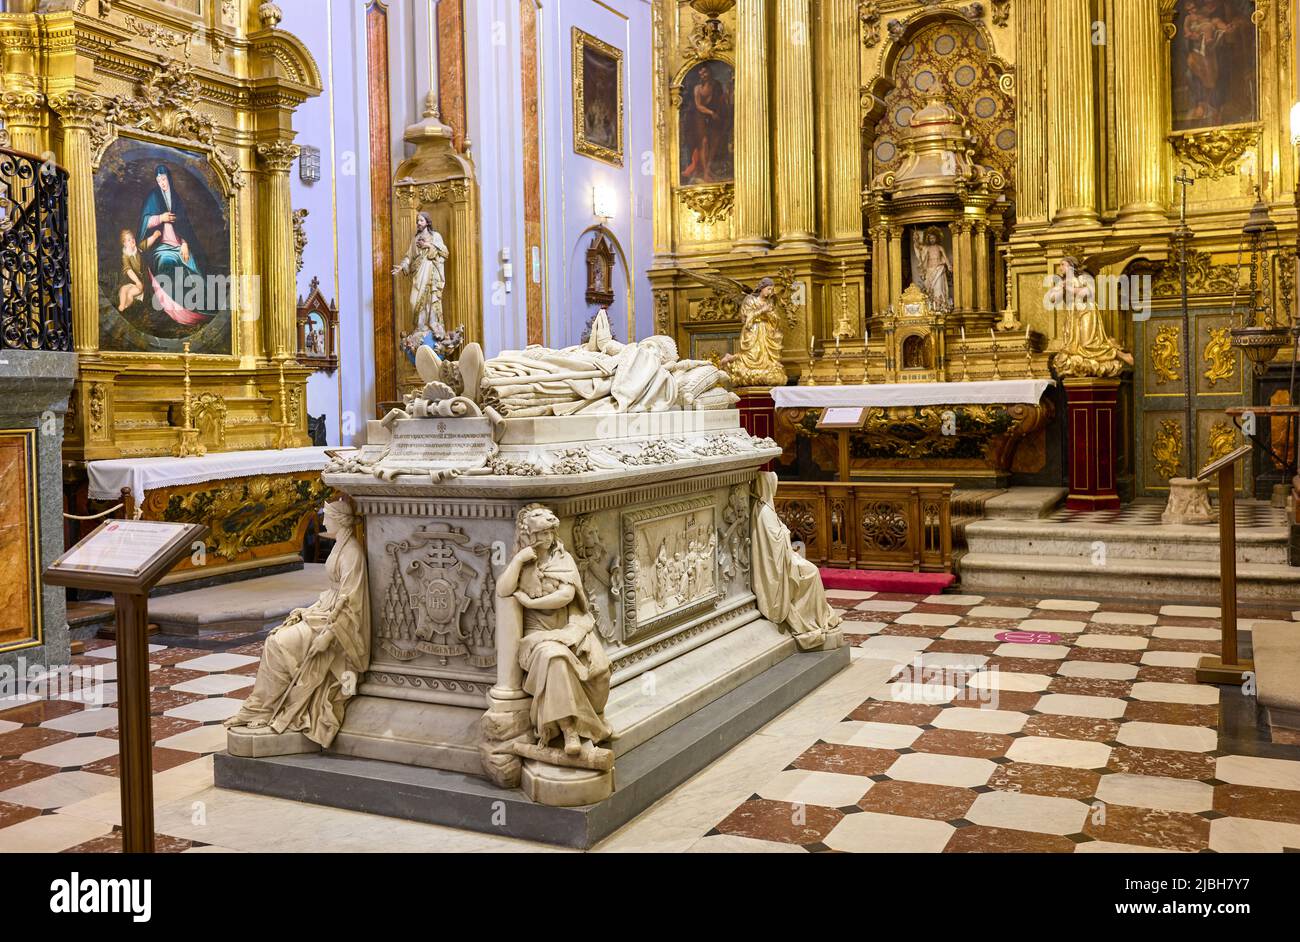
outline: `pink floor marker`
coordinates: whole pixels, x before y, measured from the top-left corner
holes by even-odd
[[[996,634],[994,639],[1003,643],[1036,644],[1050,645],[1060,643],[1060,635],[1043,632],[1007,631]]]

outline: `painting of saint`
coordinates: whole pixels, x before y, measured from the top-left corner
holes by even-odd
[[[1177,30],[1171,49],[1173,129],[1179,131],[1249,122],[1258,120],[1257,40],[1256,28],[1251,19],[1254,6],[1252,0],[1180,0],[1176,20]]]
[[[575,151],[622,167],[623,160],[623,52],[575,27],[574,37]]]
[[[187,340],[195,353],[231,354],[230,210],[204,154],[122,137],[107,149],[94,179],[99,258],[101,350],[139,352],[178,352]]]
[[[683,81],[680,117],[680,185],[686,186],[734,182],[734,69],[728,64],[718,60],[709,60],[692,68]]]

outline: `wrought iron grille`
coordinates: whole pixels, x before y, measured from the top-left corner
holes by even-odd
[[[50,161],[6,149],[0,149],[0,349],[67,351],[73,350],[68,229],[68,173]]]

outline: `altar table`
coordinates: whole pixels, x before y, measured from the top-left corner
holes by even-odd
[[[88,498],[100,501],[117,501],[129,494],[128,508],[141,519],[204,524],[210,529],[204,552],[182,561],[164,583],[301,564],[301,546],[309,524],[331,492],[320,478],[328,459],[325,447],[294,448],[212,453],[197,458],[153,457],[88,461]]]
[[[772,389],[772,396],[777,408],[901,407],[914,406],[998,404],[1038,404],[1048,388],[1055,384],[1052,379],[1018,379],[1014,380],[939,383],[793,386],[779,387]]]

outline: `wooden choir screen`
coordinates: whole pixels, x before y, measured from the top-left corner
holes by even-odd
[[[793,538],[804,544],[806,557],[819,566],[838,568],[946,572],[952,570],[951,496],[953,484],[801,483],[781,483],[776,499],[777,513],[790,530]]]

